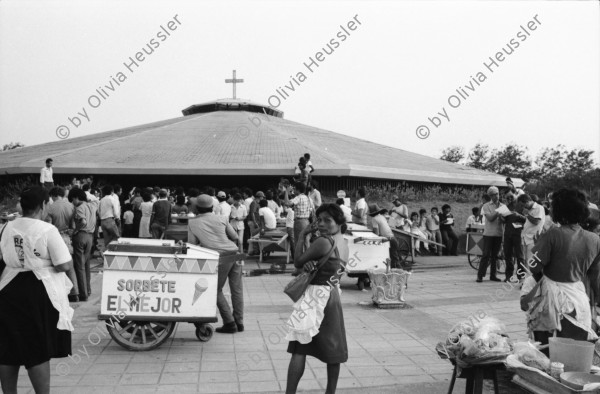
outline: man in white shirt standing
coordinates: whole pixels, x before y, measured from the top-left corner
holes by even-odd
[[[218,205],[215,209],[214,213],[217,215],[223,216],[229,219],[231,212],[231,206],[227,201],[227,196],[225,192],[220,190],[217,194]]]
[[[240,253],[243,253],[243,248],[244,222],[247,216],[247,210],[242,196],[238,193],[233,196],[234,202],[231,207],[230,218],[230,223],[233,228],[238,234],[238,244]]]
[[[317,181],[313,180],[312,179],[310,186],[308,195],[312,202],[315,209],[315,210],[319,208],[322,204],[322,201],[321,194],[317,189],[318,185]]]
[[[46,166],[41,169],[40,176],[40,182],[42,186],[48,190],[48,191],[54,187],[53,176],[53,168],[52,170],[53,161],[50,157],[46,161]]]
[[[517,199],[518,209],[523,209],[523,215],[527,218],[521,234],[523,245],[523,251],[525,262],[528,262],[532,256],[532,251],[536,238],[541,232],[543,228],[545,220],[545,211],[543,207],[532,200],[529,194],[522,194]]]
[[[365,199],[366,191],[364,187],[360,187],[357,192],[358,201],[356,203],[355,208],[352,212],[352,218],[354,223],[360,224],[365,226],[367,225],[367,221],[368,207]]]
[[[120,216],[120,209],[119,202],[113,196],[113,188],[110,184],[103,187],[103,197],[100,201],[99,214],[101,221],[101,225],[105,249],[106,251],[110,242],[119,238],[120,234],[117,224]]]
[[[345,205],[345,201],[344,198],[339,198],[336,200],[336,204],[339,205],[342,210],[343,213],[347,223],[352,221],[352,211],[349,207]]]

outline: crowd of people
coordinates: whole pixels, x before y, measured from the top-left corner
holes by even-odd
[[[338,283],[350,253],[343,236],[349,222],[369,226],[375,234],[389,238],[391,267],[401,267],[398,241],[391,229],[399,229],[416,235],[414,247],[426,253],[456,255],[458,238],[453,229],[455,222],[450,205],[409,212],[407,205],[395,196],[389,210],[367,202],[365,188],[358,189],[355,206],[341,189],[334,204],[323,203],[317,181],[312,178],[313,167],[308,154],[299,160],[294,184],[283,178],[276,188],[255,192],[247,188],[215,191],[213,187],[195,188],[134,188],[126,195],[120,185],[104,185],[100,190],[93,187],[93,178],[75,179],[68,185],[55,187],[52,176],[52,159],[40,173],[40,185],[23,190],[20,199],[21,217],[4,226],[0,233],[0,260],[4,261],[0,283],[0,378],[4,392],[15,392],[19,366],[25,364],[36,392],[49,392],[49,359],[70,355],[73,310],[68,302],[86,301],[90,295],[90,259],[100,231],[106,245],[120,237],[163,238],[174,215],[196,218],[188,221],[188,241],[234,257],[218,265],[217,306],[224,324],[215,331],[229,335],[244,331],[243,285],[240,258],[258,252],[246,239],[259,234],[280,233],[284,224],[291,243],[295,274],[317,272],[302,296],[294,305],[294,311],[287,324],[290,360],[286,393],[294,393],[303,374],[307,354],[327,364],[327,392],[335,392],[340,366],[349,357]],[[545,202],[518,189],[507,179],[507,189],[502,196],[495,185],[488,189],[481,206],[475,207],[467,221],[467,230],[483,227],[483,254],[477,278],[480,283],[490,267],[490,280],[498,281],[495,261],[503,244],[506,263],[506,282],[521,283],[521,307],[528,315],[528,328],[532,337],[546,344],[551,334],[581,340],[597,340],[596,306],[600,300],[600,246],[598,209],[582,192],[572,189],[562,189],[550,194]],[[228,279],[231,290],[232,308],[227,302],[223,288]],[[295,313],[306,310],[306,304],[311,305],[309,313]]]

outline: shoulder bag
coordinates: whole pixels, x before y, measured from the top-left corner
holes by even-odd
[[[289,282],[284,289],[284,293],[285,293],[293,300],[291,301],[297,302],[302,296],[308,287],[310,283],[314,278],[320,269],[327,261],[329,259],[335,248],[335,244],[332,238],[328,238],[332,242],[332,246],[329,252],[321,258],[313,271],[309,272],[304,271],[296,277]]]

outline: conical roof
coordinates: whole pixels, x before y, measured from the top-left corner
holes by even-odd
[[[300,156],[309,152],[319,176],[342,176],[470,185],[506,185],[504,176],[398,149],[284,119],[283,113],[266,106],[242,100],[227,99],[191,106],[182,111],[186,116],[143,125],[16,149],[0,153],[0,174],[38,173],[46,158],[53,157],[55,174],[105,174],[210,175],[291,176]]]

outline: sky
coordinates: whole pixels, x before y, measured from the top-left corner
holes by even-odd
[[[497,149],[510,142],[525,146],[533,158],[541,148],[563,144],[570,148],[594,149],[596,161],[600,164],[600,3],[596,1],[300,1],[142,1],[48,1],[0,0],[0,144],[19,141],[29,146],[59,140],[59,136],[73,138],[182,116],[181,110],[194,104],[232,96],[232,85],[223,83],[235,69],[244,82],[237,85],[237,97],[282,109],[285,119],[437,158],[443,149],[454,144],[468,149],[480,142]],[[144,60],[135,59],[140,51]]]

